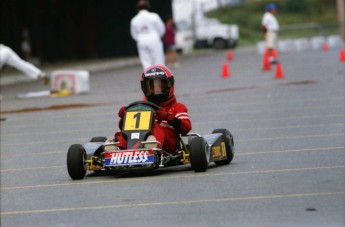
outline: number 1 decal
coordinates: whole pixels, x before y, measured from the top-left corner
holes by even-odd
[[[124,130],[127,131],[132,131],[149,130],[152,116],[152,112],[150,111],[127,111],[124,120],[125,120],[124,125]]]
[[[136,120],[135,128],[138,129],[140,124],[140,119],[141,113],[139,112],[133,116],[134,120],[135,118]]]

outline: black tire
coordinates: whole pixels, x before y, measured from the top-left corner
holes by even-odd
[[[230,42],[231,44],[229,46],[230,48],[235,49],[238,45],[238,40],[231,40]]]
[[[92,142],[105,142],[107,139],[107,137],[94,137],[89,141]]]
[[[68,151],[67,158],[67,166],[68,172],[70,176],[73,180],[77,180],[82,179],[84,178],[87,170],[87,165],[85,162],[87,158],[86,152],[83,146],[79,144],[75,144],[71,145]]]
[[[226,40],[225,40],[221,38],[216,38],[213,42],[213,48],[218,50],[227,48],[227,44]]]
[[[207,149],[207,144],[204,138],[202,137],[196,137],[191,140],[190,145],[190,161],[191,165],[195,172],[204,172],[207,170],[209,163],[209,155],[206,149]]]
[[[224,135],[225,141],[225,145],[226,149],[227,159],[219,161],[215,161],[215,164],[218,165],[223,165],[230,164],[234,156],[234,142],[233,137],[229,130],[225,129],[216,129],[211,133],[221,133]]]

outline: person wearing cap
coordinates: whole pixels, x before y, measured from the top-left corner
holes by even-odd
[[[130,32],[132,37],[136,42],[139,56],[143,69],[155,64],[165,64],[165,59],[162,38],[165,33],[165,27],[164,23],[160,17],[155,13],[148,11],[149,7],[149,2],[142,0],[140,0],[137,5],[138,12],[136,16],[131,19],[130,26]]]
[[[277,11],[277,7],[275,3],[270,3],[265,6],[265,12],[262,18],[262,22],[261,22],[263,34],[264,34],[266,47],[266,54],[268,54],[270,63],[277,63],[277,59],[276,44],[278,36],[279,26],[278,20],[276,19],[275,15]]]

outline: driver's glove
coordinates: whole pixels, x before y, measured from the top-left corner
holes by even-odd
[[[156,117],[158,121],[168,121],[168,122],[173,120],[174,119],[174,115],[172,111],[170,109],[169,111],[165,109],[159,109],[155,111],[156,113]]]
[[[174,109],[167,110],[165,109],[158,109],[160,110],[156,110],[156,117],[158,121],[166,121],[176,129],[180,129],[179,128],[181,124],[181,120],[175,117],[174,113]]]
[[[122,118],[123,118],[126,110],[126,106],[122,106],[119,111],[118,114],[119,117]]]

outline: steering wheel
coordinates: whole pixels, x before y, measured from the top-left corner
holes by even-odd
[[[139,104],[144,105],[150,106],[151,107],[155,110],[157,110],[161,108],[162,107],[160,107],[154,103],[153,102],[145,101],[136,101],[131,103],[125,108],[127,109],[131,107]]]

